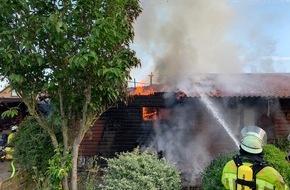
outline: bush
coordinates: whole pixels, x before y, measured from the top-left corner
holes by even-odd
[[[100,190],[101,188],[101,171],[99,168],[98,161],[98,157],[96,156],[92,157],[86,157],[85,160],[86,160],[84,165],[83,170],[81,170],[78,176],[80,180],[79,179],[78,188],[80,190]]]
[[[279,148],[281,151],[289,151],[290,145],[290,141],[288,141],[287,136],[285,137],[280,137],[275,139],[275,147]]]
[[[273,167],[282,175],[285,182],[289,187],[290,183],[290,164],[285,160],[286,153],[282,151],[278,148],[271,144],[269,144],[264,147],[265,152],[265,160],[267,160],[269,164]]]
[[[222,184],[221,181],[222,172],[223,168],[227,162],[231,160],[234,154],[232,152],[231,154],[227,154],[219,157],[213,160],[205,169],[202,173],[201,175],[202,179],[202,187],[204,190],[219,189],[225,189]],[[290,165],[285,159],[286,153],[282,151],[278,148],[271,144],[267,144],[264,148],[265,156],[265,160],[281,174],[286,184],[289,186],[290,178]]]
[[[211,189],[219,190],[223,190],[225,189],[222,183],[221,182],[221,178],[223,169],[226,163],[231,160],[234,155],[234,153],[227,153],[229,154],[222,155],[211,161],[211,162],[205,169],[202,173],[201,175],[202,183],[202,189],[207,190],[213,190]]]
[[[104,189],[107,190],[138,190],[142,189],[159,190],[170,190],[170,189],[174,190],[181,189],[181,181],[179,171],[173,166],[166,162],[165,158],[159,159],[156,154],[150,154],[146,151],[142,153],[139,152],[139,149],[136,149],[132,152],[121,153],[117,158],[108,159],[108,169],[107,173],[104,178]]]
[[[35,174],[35,168],[39,172],[43,173],[47,170],[48,166],[48,160],[52,157],[54,153],[54,149],[48,134],[42,130],[35,120],[31,117],[26,117],[24,121],[20,125],[19,130],[13,142],[14,146],[14,158],[16,162],[20,164],[20,166],[27,170],[31,175]]]
[[[65,157],[63,154],[63,149],[61,148],[59,148],[54,150],[54,155],[49,160],[49,165],[47,173],[48,173],[48,177],[50,182],[51,188],[57,190],[55,189],[60,190],[62,189],[62,185],[61,183],[64,178],[69,175],[69,171],[71,171],[72,167],[72,156],[67,151]]]

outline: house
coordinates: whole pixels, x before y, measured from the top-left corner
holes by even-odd
[[[196,173],[200,172],[206,163],[223,153],[238,150],[239,134],[244,126],[255,125],[262,127],[268,134],[268,143],[275,143],[276,138],[285,138],[290,133],[290,74],[278,74],[268,73],[266,74],[214,74],[196,75],[189,79],[175,81],[178,87],[166,85],[156,85],[152,84],[148,86],[132,88],[127,89],[131,95],[127,104],[119,103],[117,107],[112,107],[98,119],[87,133],[80,146],[80,157],[88,157],[98,155],[105,157],[113,157],[116,153],[133,150],[137,145],[142,148],[151,147],[150,151],[155,151],[161,153],[170,161],[177,163],[183,172],[194,178]],[[22,100],[13,96],[12,90],[7,88],[1,91],[0,100],[3,111],[13,105],[18,105]]]
[[[152,151],[161,152],[168,160],[178,164],[183,171],[194,178],[193,173],[199,173],[207,162],[221,154],[238,150],[241,129],[245,126],[255,125],[264,129],[268,136],[268,143],[275,143],[276,138],[285,138],[290,133],[290,74],[277,74],[270,73],[266,74],[214,74],[198,75],[189,80],[179,81],[179,90],[166,85],[153,85],[142,87],[130,88],[131,97],[127,105],[121,104],[108,110],[94,125],[86,135],[81,145],[80,156],[87,156],[100,155],[106,157],[111,157],[120,152],[133,150],[136,146],[151,147]]]

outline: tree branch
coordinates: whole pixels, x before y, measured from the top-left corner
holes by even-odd
[[[58,146],[58,142],[56,137],[53,131],[48,125],[44,118],[36,111],[35,101],[36,97],[32,96],[30,98],[28,97],[24,97],[22,96],[23,101],[26,105],[30,114],[34,117],[40,126],[41,127],[46,131],[48,132],[51,139],[54,147],[57,148]]]
[[[60,81],[58,88],[58,92],[60,107],[60,113],[62,118],[61,120],[62,126],[63,140],[64,150],[68,150],[68,130],[67,119],[65,118],[65,114],[63,101],[62,90],[62,84]]]

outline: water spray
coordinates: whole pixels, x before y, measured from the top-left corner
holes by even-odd
[[[201,99],[204,104],[214,117],[215,118],[216,118],[218,122],[222,125],[223,128],[228,134],[234,142],[235,143],[238,148],[239,146],[239,142],[233,134],[232,132],[222,117],[220,116],[219,111],[213,104],[212,101],[208,100],[210,99],[206,97],[207,96],[201,94]]]
[[[201,102],[203,103],[213,116],[213,117],[217,119],[217,120],[221,125],[223,128],[234,142],[237,147],[239,147],[239,143],[240,144],[236,137],[233,134],[233,133],[227,124],[224,120],[219,113],[220,113],[218,109],[214,106],[212,101],[208,98],[206,94],[196,86],[195,85],[195,90],[197,91],[201,98]]]

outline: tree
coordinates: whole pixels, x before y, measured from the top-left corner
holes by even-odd
[[[69,150],[72,155],[73,168],[71,174],[71,189],[77,189],[77,160],[80,144],[85,134],[92,125],[100,116],[104,112],[118,101],[126,101],[127,95],[127,81],[130,77],[130,69],[141,64],[129,46],[134,36],[133,23],[141,12],[139,0],[5,0],[1,0],[0,6],[1,11],[0,16],[0,75],[8,78],[11,86],[19,93],[31,114],[42,128],[48,132],[55,148],[63,147],[64,158]],[[43,114],[37,110],[37,103],[41,100],[50,100],[46,102],[50,107],[49,115]],[[62,132],[62,140],[58,139],[56,135],[57,130]],[[63,183],[63,188],[68,189],[67,176]]]

